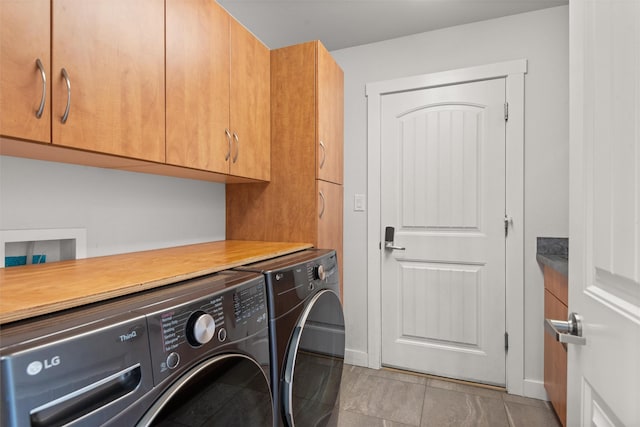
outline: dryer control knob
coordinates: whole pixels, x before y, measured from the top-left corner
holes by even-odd
[[[325,280],[326,276],[326,273],[323,265],[318,265],[318,266],[314,268],[315,278],[321,280]]]
[[[187,338],[190,344],[196,347],[207,343],[214,337],[216,325],[212,316],[202,311],[194,312],[187,323]]]

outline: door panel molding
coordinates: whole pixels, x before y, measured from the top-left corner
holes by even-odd
[[[509,105],[509,115],[506,130],[506,211],[513,220],[506,242],[506,331],[509,335],[509,349],[506,359],[506,385],[509,393],[525,395],[524,362],[524,320],[522,308],[524,304],[524,76],[527,71],[527,59],[517,60],[371,83],[365,85],[368,107],[368,163],[367,178],[368,184],[367,229],[368,301],[368,367],[376,369],[381,368],[381,258],[382,254],[379,244],[384,231],[380,221],[381,215],[381,103],[383,95],[406,90],[425,89],[433,87],[500,78],[506,78],[506,98]]]

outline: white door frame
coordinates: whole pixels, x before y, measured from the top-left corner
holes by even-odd
[[[367,260],[368,357],[368,367],[375,369],[381,368],[381,255],[380,242],[382,234],[381,213],[381,113],[381,96],[390,93],[497,78],[506,78],[506,99],[509,106],[506,133],[506,212],[513,220],[506,243],[506,328],[509,335],[509,348],[506,358],[506,389],[513,394],[523,395],[524,387],[524,103],[524,75],[527,71],[527,59],[517,60],[371,83],[366,85],[368,116],[367,195]]]

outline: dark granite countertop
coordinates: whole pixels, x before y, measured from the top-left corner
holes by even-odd
[[[539,263],[546,265],[566,276],[568,276],[568,257],[569,253],[568,246],[568,238],[560,238],[538,237],[537,240],[537,249],[536,258]]]

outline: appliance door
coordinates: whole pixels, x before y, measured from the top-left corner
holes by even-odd
[[[201,363],[187,372],[169,387],[152,406],[137,426],[239,426],[271,426],[273,421],[273,406],[267,377],[259,364],[249,357],[239,354],[229,354],[215,357]]]
[[[321,426],[327,423],[338,400],[345,352],[344,317],[339,298],[335,292],[326,289],[315,294],[301,315],[289,343],[282,382],[282,408],[284,421],[290,427]]]

